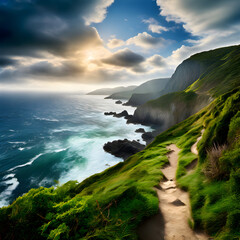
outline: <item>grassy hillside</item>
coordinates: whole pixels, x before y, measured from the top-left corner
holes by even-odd
[[[188,87],[187,91],[194,91],[201,94],[212,95],[210,96],[216,97],[240,85],[240,70],[239,66],[240,62],[240,46],[231,47],[217,50],[219,51],[223,51],[218,53],[216,49],[208,52],[199,54],[194,56],[203,59],[201,60],[208,59],[212,59],[211,65],[208,68],[200,77],[198,80]],[[218,59],[215,58],[218,57]],[[213,57],[214,54],[214,59]]]
[[[201,90],[205,89],[207,91],[213,88],[220,83],[222,84],[217,89],[222,89],[222,93],[227,90],[224,85],[225,79],[230,80],[226,83],[229,84],[228,90],[232,89],[232,86],[235,81],[239,82],[239,74],[240,70],[238,66],[239,64],[240,44],[236,46],[226,47],[212,50],[204,52],[198,53],[185,60],[179,65],[166,86],[164,90],[164,94],[171,92],[179,91],[183,91],[200,78],[201,78],[204,86],[199,86]],[[231,76],[238,76],[238,79],[234,77],[232,80]],[[215,76],[213,72],[217,72]],[[210,81],[211,85],[207,85]],[[205,76],[209,76],[206,79]],[[214,92],[211,93],[214,94]]]
[[[137,226],[144,219],[158,212],[158,199],[153,187],[163,178],[160,168],[168,162],[166,146],[171,143],[176,143],[181,149],[177,176],[180,186],[189,190],[191,197],[191,203],[195,228],[203,228],[217,239],[239,239],[240,233],[239,217],[240,213],[240,171],[239,167],[240,127],[240,90],[238,88],[215,100],[211,105],[198,113],[161,134],[144,150],[132,156],[128,160],[91,177],[81,183],[71,182],[56,188],[43,188],[33,189],[12,203],[9,207],[5,207],[0,210],[0,239],[33,239],[56,239],[137,239],[136,232]],[[192,173],[188,174],[186,170],[190,163],[197,158],[189,150],[199,136],[202,128],[206,128],[203,137],[199,144],[200,156],[198,166]],[[212,157],[214,148],[218,148],[219,153],[214,163]],[[213,176],[209,174],[209,170],[217,172]]]
[[[161,128],[166,129],[194,114],[204,107],[208,105],[212,100],[236,87],[240,86],[240,46],[233,46],[204,52],[194,55],[179,65],[169,82],[164,91],[169,93],[162,96],[154,100],[147,102],[136,109],[133,118],[133,122],[137,122],[145,124],[157,124]],[[195,67],[192,66],[193,63]]]

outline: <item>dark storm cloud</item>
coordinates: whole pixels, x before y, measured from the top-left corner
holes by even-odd
[[[4,57],[0,57],[0,68],[3,67],[11,66],[19,64],[18,63],[18,61],[16,60]]]
[[[84,68],[72,62],[64,62],[61,64],[56,66],[52,64],[47,61],[41,61],[26,68],[25,70],[25,74],[29,74],[41,76],[63,77],[70,76],[68,75],[74,76],[80,74],[84,72]]]
[[[144,57],[140,55],[135,53],[128,49],[123,49],[113,54],[108,58],[102,59],[102,61],[103,63],[112,65],[124,67],[128,67],[130,68],[136,66],[145,61],[145,59]]]
[[[0,55],[25,55],[36,56],[39,52],[44,51],[59,55],[64,55],[72,51],[75,46],[79,44],[77,47],[81,48],[86,44],[92,43],[97,44],[101,43],[97,33],[95,29],[85,24],[83,17],[90,12],[92,8],[100,0],[83,0],[79,1],[51,0],[37,0],[33,1],[22,0],[8,1],[0,2]]]
[[[4,68],[0,69],[0,83],[15,83],[20,81],[25,82],[25,78],[31,77],[32,78],[36,78],[36,76],[42,80],[48,81],[50,79],[48,78],[53,78],[59,81],[64,81],[67,76],[76,77],[80,76],[85,72],[85,68],[82,66],[71,61],[64,61],[62,62],[57,65],[55,65],[47,61],[41,61],[34,64],[27,66],[22,66],[19,68],[10,68],[12,69]]]

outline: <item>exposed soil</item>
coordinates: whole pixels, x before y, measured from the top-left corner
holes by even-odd
[[[208,236],[203,233],[197,233],[192,230],[189,225],[188,221],[191,220],[190,206],[189,197],[188,193],[182,190],[177,187],[175,177],[178,161],[178,154],[180,150],[175,144],[170,144],[167,148],[172,151],[167,155],[170,164],[163,168],[162,171],[165,177],[165,181],[161,182],[155,189],[156,189],[159,200],[159,214],[150,218],[141,224],[138,231],[139,237],[140,240],[205,240],[209,239]]]

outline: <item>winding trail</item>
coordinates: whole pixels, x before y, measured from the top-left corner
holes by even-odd
[[[156,186],[156,189],[159,200],[159,214],[158,214],[147,220],[141,225],[138,231],[139,239],[142,240],[206,240],[210,238],[203,233],[197,233],[193,231],[190,227],[188,222],[191,218],[189,195],[188,193],[178,188],[176,182],[175,176],[177,168],[178,162],[178,154],[181,150],[174,144],[172,144],[167,147],[170,151],[167,155],[169,161],[169,165],[162,169],[162,171],[165,177],[165,181],[160,182],[159,186]],[[191,151],[196,154],[198,154],[197,149],[197,144],[201,137],[199,137],[196,143],[192,147]]]
[[[208,239],[204,234],[196,233],[189,227],[188,220],[191,219],[190,207],[189,196],[188,192],[183,191],[177,187],[175,177],[178,161],[178,154],[181,150],[174,144],[170,144],[167,148],[172,151],[167,155],[169,160],[170,165],[163,169],[162,171],[167,180],[160,183],[160,189],[157,189],[157,192],[159,200],[159,207],[162,213],[165,223],[165,231],[164,240],[203,240]]]
[[[197,145],[199,141],[200,141],[205,130],[206,129],[202,129],[201,132],[201,136],[197,138],[197,141],[192,145],[191,150],[192,153],[198,155]]]

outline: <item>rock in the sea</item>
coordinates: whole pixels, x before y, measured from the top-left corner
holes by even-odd
[[[120,113],[112,112],[106,112],[103,114],[108,116],[111,115],[118,118],[125,117],[123,118],[128,119],[132,117],[132,115],[129,115],[127,111],[125,110]]]
[[[138,133],[145,133],[145,130],[142,128],[137,129],[135,132]]]
[[[108,152],[117,157],[123,158],[125,160],[132,155],[144,149],[145,145],[138,143],[140,142],[134,141],[130,141],[126,139],[122,140],[118,140],[111,142],[106,143],[103,147],[103,149],[107,152]]]
[[[125,119],[129,119],[131,116],[131,114],[130,116],[126,110],[125,110],[120,113],[114,115],[114,117],[119,117],[117,118],[124,117]]]
[[[122,101],[119,100],[114,103],[118,104],[122,104]]]
[[[104,112],[104,115],[108,116],[111,115],[115,115],[117,113],[115,112]]]

